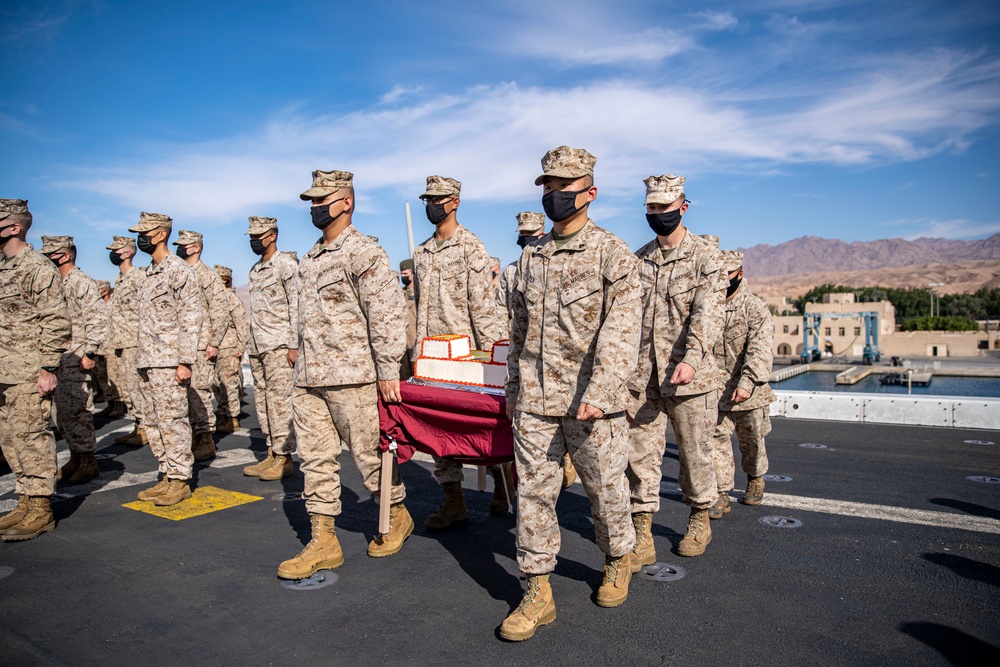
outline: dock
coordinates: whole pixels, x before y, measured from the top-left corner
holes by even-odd
[[[873,367],[869,366],[855,366],[836,374],[835,383],[839,385],[854,385],[871,375],[873,371]]]
[[[772,370],[769,379],[769,383],[777,383],[807,372],[811,369],[811,365],[807,363],[808,364],[799,364],[777,370]]]

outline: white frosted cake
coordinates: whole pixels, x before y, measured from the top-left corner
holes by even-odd
[[[414,377],[423,380],[471,386],[501,388],[505,386],[507,374],[507,355],[509,347],[509,341],[500,341],[494,344],[490,353],[472,350],[469,336],[444,335],[424,338],[421,344],[421,353],[415,362]]]

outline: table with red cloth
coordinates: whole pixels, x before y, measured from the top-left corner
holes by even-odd
[[[380,449],[387,451],[393,439],[397,445],[397,455],[399,464],[408,461],[416,451],[448,458],[460,463],[484,466],[513,461],[513,439],[511,422],[507,419],[505,397],[437,386],[401,382],[402,403],[386,404],[379,400],[380,435]]]

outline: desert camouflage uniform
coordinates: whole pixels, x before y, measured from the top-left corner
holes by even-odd
[[[55,392],[56,422],[71,451],[79,453],[93,453],[96,448],[96,435],[92,413],[93,405],[93,389],[90,374],[81,370],[79,361],[88,353],[96,353],[108,335],[108,315],[107,306],[100,294],[97,283],[77,267],[73,267],[63,280],[67,309],[72,327],[72,342],[61,360],[57,387]]]
[[[57,469],[55,440],[50,429],[51,396],[39,396],[37,383],[41,367],[59,367],[62,353],[71,346],[71,331],[62,281],[52,262],[29,246],[13,257],[0,256],[0,448],[15,477],[14,492],[19,495],[36,496],[51,496],[54,492]]]
[[[717,364],[726,370],[728,379],[720,399],[718,421],[713,433],[714,446],[713,457],[719,491],[731,491],[734,486],[734,460],[731,436],[735,429],[741,454],[742,468],[748,477],[760,477],[768,471],[768,463],[764,438],[770,431],[769,406],[776,398],[768,383],[773,359],[772,343],[773,339],[772,318],[766,303],[752,292],[744,278],[734,295],[725,302],[725,319],[723,335],[714,348]],[[739,404],[732,403],[731,397],[737,387],[750,392],[750,398]]]
[[[176,255],[168,253],[159,265],[150,264],[138,290],[138,323],[136,360],[139,376],[140,411],[152,451],[159,461],[159,471],[172,480],[190,480],[193,465],[191,428],[189,418],[188,389],[176,383],[175,374],[178,364],[194,365],[197,357],[203,355],[198,343],[202,322],[202,307],[203,293],[191,267]]]
[[[381,465],[376,380],[398,379],[400,359],[405,352],[405,304],[403,295],[385,252],[376,240],[349,226],[327,246],[320,241],[305,255],[300,266],[299,351],[295,367],[295,387],[292,403],[301,467],[305,477],[304,494],[308,513],[335,516],[341,514],[339,456],[346,443],[366,487],[378,501]],[[390,503],[402,502],[406,491],[394,466]]]
[[[516,463],[519,480],[517,544],[519,568],[530,575],[552,572],[561,541],[555,507],[562,483],[561,459],[568,450],[591,503],[597,543],[605,554],[617,558],[632,550],[636,538],[629,512],[627,487],[624,473],[627,462],[628,431],[624,413],[629,401],[626,383],[635,366],[640,335],[641,291],[634,256],[623,241],[590,221],[558,250],[551,232],[526,249],[520,258],[510,298],[512,317],[506,401],[515,406],[514,433]],[[575,416],[582,402],[604,411],[604,418],[590,422],[578,421]]]
[[[717,488],[712,459],[712,434],[715,424],[723,375],[716,364],[713,348],[721,333],[724,295],[728,282],[721,251],[709,241],[687,231],[679,246],[665,259],[655,238],[636,252],[643,290],[642,335],[638,367],[629,384],[630,391],[636,397],[630,439],[628,476],[631,489],[632,513],[655,512],[659,507],[660,481],[668,415],[678,446],[680,468],[679,481],[686,503],[697,509],[709,508],[717,498]],[[686,385],[672,386],[669,380],[681,361],[695,368],[694,380]]]
[[[217,372],[216,395],[219,416],[226,419],[236,418],[240,413],[240,398],[242,383],[242,356],[246,348],[249,335],[249,326],[244,305],[232,288],[226,288],[224,292],[227,302],[226,330],[222,340],[216,365]]]
[[[252,267],[249,276],[249,290],[251,306],[250,323],[249,358],[255,389],[255,405],[260,427],[267,436],[269,445],[275,455],[292,455],[295,450],[295,438],[292,428],[293,369],[288,362],[287,351],[298,349],[299,310],[297,281],[298,263],[289,253],[277,252],[267,261],[260,260]]]
[[[513,283],[517,268],[517,262],[513,262],[504,268],[501,273],[496,291],[496,306],[497,316],[503,326],[502,337],[509,338],[510,332],[511,313],[509,306],[509,296],[511,287]]]
[[[138,339],[138,295],[140,286],[145,274],[145,269],[134,266],[123,274],[121,272],[116,279],[114,291],[109,303],[110,329],[110,346],[114,354],[109,360],[118,370],[118,374],[121,381],[121,396],[129,411],[140,422],[142,417],[138,410],[139,401],[136,397],[139,381],[135,356]]]
[[[222,343],[226,327],[226,320],[229,310],[228,300],[225,295],[225,289],[220,276],[200,260],[191,267],[195,274],[201,291],[202,326],[198,344],[198,354],[192,372],[192,376],[188,391],[191,427],[194,434],[213,432],[215,427],[215,414],[212,407],[212,398],[217,376],[216,361],[205,359],[205,350],[207,346],[219,348]]]
[[[433,237],[418,246],[414,254],[413,282],[416,305],[416,344],[411,353],[414,360],[419,354],[420,343],[425,337],[448,334],[469,335],[474,348],[489,351],[494,343],[503,337],[495,309],[495,293],[491,281],[491,259],[479,238],[459,224],[454,234],[439,247]],[[462,481],[462,464],[434,456],[435,466],[434,475],[439,484]]]

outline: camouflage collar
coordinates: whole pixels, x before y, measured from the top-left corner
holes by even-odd
[[[534,248],[534,254],[550,257],[557,252],[566,252],[584,250],[588,245],[597,227],[593,220],[589,218],[584,226],[569,240],[561,247],[557,248],[553,229],[551,230],[534,243],[527,247]]]
[[[24,248],[15,255],[11,257],[4,255],[0,258],[0,268],[7,269],[12,269],[17,267],[27,256],[25,251],[33,250],[33,248],[30,244],[26,244]]]
[[[324,246],[322,236],[317,242],[312,249],[308,252],[306,256],[314,258],[325,252],[335,252],[341,250],[346,241],[350,239],[353,234],[359,233],[354,226],[351,224],[346,228],[332,241]]]
[[[437,243],[433,235],[423,244],[425,251],[435,253],[443,251],[451,246],[456,245],[463,240],[466,229],[458,222],[455,232],[438,247]]]
[[[692,234],[690,230],[685,228],[685,234],[680,243],[668,257],[664,258],[657,239],[655,237],[649,245],[650,249],[641,259],[648,260],[657,265],[661,265],[676,261],[687,257],[691,250],[693,245]]]

